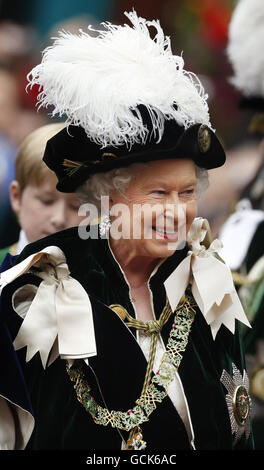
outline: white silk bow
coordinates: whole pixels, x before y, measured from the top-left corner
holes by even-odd
[[[92,309],[88,294],[78,281],[70,276],[64,253],[57,246],[50,246],[30,256],[17,265],[4,272],[0,276],[0,282],[1,290],[7,284],[26,272],[34,265],[41,268],[38,275],[43,279],[28,310],[14,342],[15,350],[27,346],[27,353],[26,360],[29,361],[39,350],[43,366],[45,369],[51,350],[50,365],[58,355],[65,359],[86,358],[97,355],[93,321]]]
[[[193,222],[187,238],[190,249],[187,256],[177,267],[164,283],[169,302],[173,311],[175,310],[189,283],[191,283],[192,293],[199,308],[204,316],[207,323],[211,328],[212,333],[214,340],[221,325],[224,324],[233,334],[235,331],[235,318],[250,327],[249,323],[235,289],[230,268],[224,262],[221,258],[215,255],[222,247],[222,243],[217,239],[212,242],[208,248],[201,244],[209,233],[209,225],[206,219],[200,218],[196,218]]]

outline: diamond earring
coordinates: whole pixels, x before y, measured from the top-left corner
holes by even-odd
[[[99,231],[101,238],[108,238],[109,232],[111,225],[111,221],[109,215],[105,215],[102,219],[99,225]]]

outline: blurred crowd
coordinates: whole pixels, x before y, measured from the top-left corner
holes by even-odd
[[[25,91],[26,79],[26,75],[34,62],[34,52],[32,46],[34,43],[34,31],[10,21],[5,21],[0,23],[0,245],[2,247],[16,240],[19,228],[10,207],[9,196],[9,186],[14,176],[14,165],[18,149],[25,137],[32,131],[42,125],[47,121],[47,117],[42,113],[36,112],[33,94],[28,95]]]

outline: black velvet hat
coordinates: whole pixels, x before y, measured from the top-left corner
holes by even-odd
[[[83,127],[71,126],[62,130],[48,141],[43,159],[49,168],[55,172],[58,179],[57,190],[64,192],[73,192],[90,176],[96,173],[106,172],[119,167],[126,167],[133,164],[165,159],[184,158],[193,160],[197,166],[208,169],[217,168],[225,163],[225,152],[219,140],[214,132],[206,126],[201,124],[196,124],[185,130],[174,121],[165,121],[165,129],[161,140],[157,143],[153,138],[149,138],[145,144],[134,144],[130,149],[125,145],[117,147],[108,147],[102,148],[97,144],[88,139]]]
[[[63,192],[73,192],[92,174],[110,171],[115,168],[124,167],[137,163],[163,159],[184,158],[192,159],[198,166],[210,169],[223,165],[225,161],[225,152],[210,123],[206,94],[200,81],[194,73],[184,70],[184,62],[182,56],[173,55],[169,38],[165,36],[158,21],[148,21],[137,16],[136,12],[125,13],[132,25],[115,26],[109,23],[104,24],[105,30],[91,34],[82,32],[78,35],[62,32],[53,45],[44,51],[42,62],[33,69],[29,75],[30,86],[38,84],[41,91],[38,97],[39,106],[54,108],[52,114],[66,117],[66,127],[47,142],[44,159],[48,167],[56,173],[58,180],[57,189]],[[156,35],[150,34],[150,27],[156,31]]]

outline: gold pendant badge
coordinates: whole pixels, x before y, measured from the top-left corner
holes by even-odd
[[[126,450],[144,450],[146,447],[146,443],[147,442],[143,441],[143,436],[142,431],[140,427],[135,427],[130,433],[128,441],[127,440]]]

